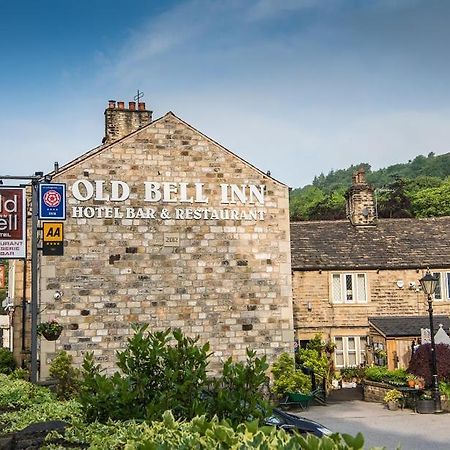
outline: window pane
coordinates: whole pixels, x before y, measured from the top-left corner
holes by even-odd
[[[434,273],[432,274],[438,278],[438,281],[436,289],[434,294],[434,298],[437,299],[442,299],[441,284],[441,273]]]
[[[356,349],[356,344],[355,337],[348,337],[348,350],[351,351],[355,351]]]
[[[345,275],[346,296],[346,300],[350,302],[353,301],[353,290],[352,275],[350,274],[346,274],[348,275]]]
[[[357,301],[360,302],[365,302],[367,301],[366,290],[365,274],[357,274]]]
[[[447,299],[450,299],[450,272],[447,272],[446,274],[446,278],[447,294]]]
[[[343,353],[335,353],[335,361],[336,367],[343,367],[344,365],[344,358]]]
[[[343,351],[343,341],[342,337],[336,337],[335,339],[336,349],[334,350],[339,351]]]
[[[350,353],[349,351],[348,356],[348,364],[349,366],[353,366],[357,365],[356,358],[356,353],[352,352]]]
[[[360,357],[359,364],[365,363],[366,359],[366,345],[367,341],[366,337],[360,337]]]
[[[339,274],[333,274],[332,281],[332,296],[333,303],[338,303],[342,301],[341,296],[341,278]]]

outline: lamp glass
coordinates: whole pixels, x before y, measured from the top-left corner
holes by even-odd
[[[424,277],[419,280],[423,290],[426,295],[431,295],[435,292],[439,280],[437,276],[432,275],[428,270]]]

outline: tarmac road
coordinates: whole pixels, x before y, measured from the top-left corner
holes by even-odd
[[[366,449],[373,447],[384,447],[389,450],[400,448],[404,450],[450,450],[450,414],[418,414],[409,409],[390,411],[382,404],[366,402],[359,400],[355,400],[328,404],[324,406],[312,406],[306,411],[291,411],[297,414],[317,421],[326,426],[332,431],[354,435],[360,432],[364,435]]]

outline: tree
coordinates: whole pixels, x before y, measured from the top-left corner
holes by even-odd
[[[441,186],[434,188],[422,189],[415,193],[412,199],[412,211],[416,217],[434,217],[450,215],[450,177]]]

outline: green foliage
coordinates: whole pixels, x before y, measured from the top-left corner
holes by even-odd
[[[0,408],[14,408],[21,407],[53,401],[56,397],[47,388],[34,385],[24,380],[14,379],[2,374],[0,377]]]
[[[79,403],[74,400],[66,401],[58,401],[53,398],[39,403],[29,403],[26,408],[4,413],[0,415],[0,429],[4,433],[21,430],[31,424],[52,420],[61,420],[70,423],[80,420],[81,414],[81,407]]]
[[[450,382],[440,381],[439,384],[439,389],[441,394],[446,396],[447,399],[450,399]]]
[[[388,371],[386,367],[384,366],[371,366],[366,368],[365,373],[365,378],[370,381],[378,382],[382,382],[385,376]]]
[[[99,365],[95,364],[93,354],[87,354],[83,364],[80,399],[87,422],[96,421],[138,419],[159,420],[165,410],[171,410],[176,418],[190,419],[198,415],[206,414],[211,417],[216,415],[220,418],[227,418],[234,423],[238,423],[250,417],[256,418],[265,414],[267,407],[262,394],[262,389],[268,380],[265,373],[268,367],[265,357],[257,358],[255,352],[248,350],[246,363],[233,363],[230,358],[224,365],[222,376],[212,381],[207,378],[208,359],[210,355],[208,342],[201,346],[197,345],[198,340],[184,336],[179,330],[149,333],[145,326],[134,326],[134,335],[129,339],[125,350],[117,353],[118,367],[122,370],[109,377],[102,373]]]
[[[450,177],[439,187],[423,189],[415,193],[412,198],[412,210],[417,217],[444,216],[450,215]]]
[[[354,381],[360,383],[366,376],[366,368],[364,367],[353,366],[351,367],[345,367],[340,369],[340,375],[343,381],[349,381],[347,382]]]
[[[309,393],[311,390],[311,381],[310,376],[306,375],[302,371],[295,368],[295,362],[293,357],[287,353],[282,353],[273,365],[271,370],[274,377],[274,380],[272,390],[277,396],[283,396],[290,392],[295,393]]]
[[[2,347],[0,347],[0,374],[8,374],[12,373],[15,369],[16,367],[16,363],[12,353],[9,349]]]
[[[28,381],[30,377],[29,371],[27,369],[21,368],[16,368],[13,372],[8,375],[9,379],[14,380],[26,380]]]
[[[236,425],[250,418],[256,419],[257,418],[262,419],[268,416],[269,407],[264,398],[263,390],[267,385],[269,380],[265,372],[269,366],[266,361],[266,357],[258,358],[255,351],[247,349],[247,358],[245,363],[239,362],[233,362],[230,357],[224,364],[222,376],[212,382],[213,387],[207,398],[207,409],[210,417],[216,416],[220,419],[227,419]]]
[[[296,361],[299,365],[307,368],[313,370],[315,374],[321,378],[328,378],[329,374],[330,365],[329,364],[329,359],[325,353],[322,353],[315,349],[311,348],[304,349],[299,349],[296,355]]]
[[[370,366],[365,369],[365,379],[370,380],[368,381],[382,382],[398,386],[402,386],[406,384],[408,378],[408,374],[406,370],[401,368],[393,370],[389,370],[384,366]]]
[[[433,153],[429,153],[427,157],[420,155],[407,163],[394,165],[372,172],[369,164],[365,163],[350,166],[346,169],[332,170],[326,175],[322,174],[314,179],[313,184],[292,190],[290,197],[290,208],[291,220],[325,220],[345,218],[345,211],[343,194],[351,185],[352,174],[361,167],[365,169],[367,181],[376,188],[386,188],[384,192],[377,192],[378,213],[380,217],[429,217],[450,215],[449,193],[450,173],[450,153],[437,156]]]
[[[398,403],[402,398],[403,397],[401,392],[396,389],[395,389],[388,390],[383,399],[385,403],[392,402]]]
[[[60,351],[52,361],[49,370],[50,376],[57,380],[56,391],[58,398],[67,400],[74,396],[78,392],[79,386],[80,371],[72,366],[73,360],[72,356],[64,351]]]
[[[243,423],[234,428],[228,421],[220,421],[216,418],[209,420],[204,416],[194,418],[190,421],[176,421],[171,412],[167,410],[161,420],[150,423],[131,421],[125,422],[112,422],[107,424],[95,423],[89,425],[79,424],[67,430],[65,434],[66,439],[76,445],[89,445],[89,449],[116,450],[125,448],[129,450],[194,450],[226,449],[233,450],[248,450],[252,449],[267,450],[362,450],[364,446],[364,439],[360,433],[356,436],[334,434],[330,437],[318,438],[312,435],[302,436],[298,434],[289,434],[284,431],[267,426],[259,427],[257,421]]]

